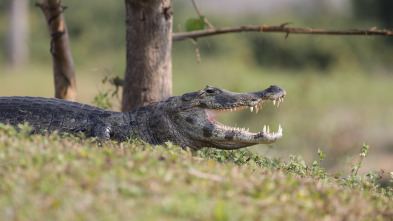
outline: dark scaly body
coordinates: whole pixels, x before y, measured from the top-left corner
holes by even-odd
[[[109,138],[102,134],[109,127],[115,140],[125,140],[128,134],[124,132],[130,130],[129,119],[129,115],[122,113],[103,109],[84,104],[52,98],[30,97],[0,97],[0,122],[10,124],[15,126],[20,123],[27,122],[34,128],[32,133],[39,133],[43,131],[53,132],[54,131],[73,133],[83,132],[87,136]]]
[[[177,97],[172,97],[165,101],[157,102],[138,108],[127,113],[116,112],[84,104],[52,98],[28,97],[0,97],[0,123],[15,125],[27,122],[33,127],[32,133],[41,133],[45,131],[51,132],[56,131],[75,134],[82,131],[86,136],[97,137],[104,140],[109,139],[120,141],[125,141],[135,136],[151,144],[161,144],[167,141],[171,141],[175,144],[197,150],[203,147],[214,147],[222,149],[235,149],[259,143],[272,143],[281,137],[281,132],[276,134],[267,132],[253,133],[245,132],[235,128],[228,128],[215,121],[216,114],[223,112],[227,112],[237,107],[238,109],[258,107],[269,100],[280,101],[285,95],[285,91],[274,85],[264,91],[240,94],[218,88],[209,86],[204,89]]]

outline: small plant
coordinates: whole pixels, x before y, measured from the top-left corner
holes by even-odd
[[[129,137],[127,137],[127,141],[128,143],[137,142],[141,142],[143,141],[139,138],[137,133],[135,132],[131,132]]]
[[[318,160],[315,160],[311,165],[312,170],[316,176],[317,175],[323,177],[325,177],[325,168],[321,167],[321,162],[325,159],[326,155],[326,153],[323,153],[321,149],[319,147],[318,149]]]
[[[111,109],[113,106],[110,99],[118,95],[119,86],[121,85],[122,80],[118,77],[111,78],[107,76],[105,76],[101,81],[103,85],[107,84],[107,83],[112,86],[111,88],[107,89],[106,88],[106,92],[99,92],[99,94],[95,96],[93,102],[96,106],[106,109]],[[113,90],[113,86],[115,87]]]
[[[290,155],[289,158],[290,159],[288,163],[281,164],[280,167],[280,168],[289,173],[294,173],[302,177],[306,177],[307,175],[307,166],[305,162],[302,158],[301,156]]]
[[[110,100],[109,94],[107,92],[105,93],[100,92],[99,94],[94,97],[93,103],[98,107],[106,109],[110,109],[112,106]]]
[[[316,160],[311,164],[313,165],[311,165],[313,169],[319,167],[321,167],[321,162],[325,159],[326,155],[326,153],[323,153],[319,148],[318,150],[318,154],[319,158],[318,161]]]
[[[369,145],[368,145],[365,143],[364,142],[360,151],[360,157],[358,162],[356,166],[356,167],[353,168],[351,172],[352,172],[352,175],[357,176],[357,174],[360,167],[361,169],[361,165],[364,158],[367,157],[368,153]]]
[[[351,187],[358,186],[363,181],[361,176],[358,175],[358,171],[360,167],[361,169],[363,159],[367,157],[368,153],[368,149],[371,147],[365,143],[363,143],[361,150],[360,148],[360,152],[359,156],[360,156],[358,163],[356,165],[352,165],[351,175],[348,177],[343,179],[342,181],[342,185],[345,186]],[[374,177],[374,174],[370,174],[369,177]]]
[[[2,134],[6,135],[10,137],[12,136],[16,136],[18,133],[15,127],[12,126],[7,124],[0,124],[0,134]]]
[[[391,172],[389,173],[390,177],[390,184],[393,186],[393,172]],[[393,191],[393,187],[392,188]]]

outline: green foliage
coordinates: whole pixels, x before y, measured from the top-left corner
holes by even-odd
[[[186,31],[193,31],[202,30],[206,27],[205,26],[204,16],[200,16],[199,18],[190,18],[186,21],[185,26]]]

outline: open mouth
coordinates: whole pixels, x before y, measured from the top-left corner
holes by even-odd
[[[239,106],[223,109],[204,109],[206,114],[209,121],[217,127],[229,131],[234,131],[248,136],[249,137],[262,136],[270,140],[274,141],[282,137],[282,128],[280,123],[276,132],[270,132],[270,128],[269,125],[264,125],[262,132],[254,133],[248,131],[250,130],[245,128],[231,127],[223,124],[217,121],[216,117],[224,113],[236,111],[241,111],[245,109],[249,109],[252,113],[255,110],[256,113],[262,109],[262,105],[272,100],[273,105],[279,107],[280,103],[284,101],[284,95],[280,97],[275,99],[264,99],[257,103],[250,103],[249,105]]]

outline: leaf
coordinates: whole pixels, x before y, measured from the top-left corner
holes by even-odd
[[[198,18],[191,18],[186,21],[185,27],[186,31],[190,31],[203,30],[205,26],[204,17],[205,16],[202,16]]]

